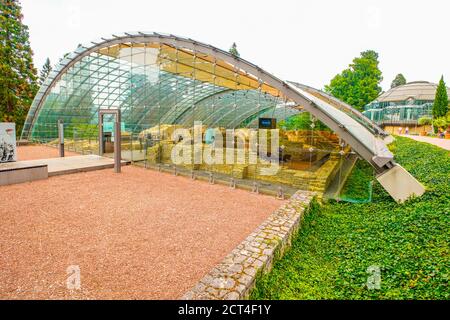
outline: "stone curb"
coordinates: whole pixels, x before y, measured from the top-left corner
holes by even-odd
[[[238,300],[248,298],[254,286],[258,276],[267,272],[272,268],[273,261],[276,256],[281,256],[287,247],[291,244],[292,236],[298,231],[303,214],[310,204],[315,195],[314,193],[306,191],[299,191],[293,195],[287,203],[278,209],[251,234],[228,255],[222,262],[212,269],[210,273],[203,277],[197,285],[183,295],[182,300]]]

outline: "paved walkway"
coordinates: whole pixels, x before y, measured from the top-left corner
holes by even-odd
[[[442,139],[430,137],[420,136],[406,135],[402,135],[402,136],[410,138],[417,141],[422,142],[429,143],[444,149],[449,150],[450,150],[450,140],[448,139]]]
[[[48,165],[48,173],[49,177],[54,176],[82,172],[106,169],[114,167],[114,160],[110,158],[102,157],[94,155],[87,155],[85,156],[75,156],[63,158],[42,159],[38,160],[21,161],[12,163],[0,164],[0,168],[12,169],[17,168],[33,167],[43,165]],[[122,161],[123,166],[126,162]]]

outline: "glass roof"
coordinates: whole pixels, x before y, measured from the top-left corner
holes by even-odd
[[[381,138],[375,136],[375,135],[359,122],[338,109],[327,103],[324,97],[311,94],[298,87],[295,88],[304,96],[315,103],[315,105],[319,106],[323,112],[333,119],[334,123],[339,124],[339,126],[349,132],[352,137],[357,137],[358,139],[372,154],[381,159],[380,161],[383,165],[390,161],[393,157],[393,155],[384,143]]]
[[[102,39],[79,47],[56,67],[38,93],[30,109],[21,137],[32,140],[44,137],[48,140],[57,138],[57,120],[62,119],[66,126],[83,129],[87,126],[97,126],[99,108],[121,108],[125,131],[131,133],[138,133],[158,125],[173,125],[190,127],[197,121],[202,121],[206,126],[227,128],[258,127],[258,118],[263,117],[272,117],[283,120],[305,110],[317,117],[338,134],[365,159],[383,171],[393,158],[371,123],[342,104],[316,91],[286,83],[247,61],[233,57],[221,50],[189,39],[168,35],[136,32]]]
[[[206,125],[213,127],[234,128],[257,125],[257,117],[272,115],[281,120],[301,112],[286,105],[288,101],[284,99],[278,90],[260,81],[254,76],[234,67],[228,63],[203,54],[193,52],[187,49],[173,47],[163,44],[124,43],[102,48],[82,58],[64,72],[43,101],[37,115],[36,99],[30,111],[24,132],[31,129],[31,139],[49,134],[49,126],[55,125],[60,118],[67,125],[95,125],[98,121],[98,109],[103,108],[121,108],[122,118],[127,132],[139,132],[159,124],[175,124],[183,126],[190,126],[196,121],[202,121]]]

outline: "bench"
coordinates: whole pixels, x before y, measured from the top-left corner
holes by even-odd
[[[0,186],[16,184],[33,181],[47,179],[48,177],[48,164],[36,164],[32,165],[19,162],[12,162],[10,163],[4,163],[0,164]]]

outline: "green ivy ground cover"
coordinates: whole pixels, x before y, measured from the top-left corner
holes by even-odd
[[[362,160],[358,160],[342,191],[340,197],[341,199],[350,201],[359,202],[357,201],[364,202],[370,201],[372,194],[372,186],[375,179],[375,174],[373,168],[367,162]]]
[[[427,187],[427,193],[421,198],[411,200],[401,205],[395,203],[376,182],[374,186],[373,202],[368,204],[330,203],[323,205],[314,204],[310,212],[306,215],[301,228],[291,248],[282,259],[276,262],[272,271],[259,279],[251,297],[255,299],[449,299],[449,237],[450,189],[450,153],[434,146],[399,137],[391,147],[396,157],[396,161],[402,165]],[[372,266],[379,268],[381,277],[380,289],[369,290],[367,286],[368,270]],[[351,189],[351,180],[346,190]],[[351,174],[359,174],[358,170]]]

